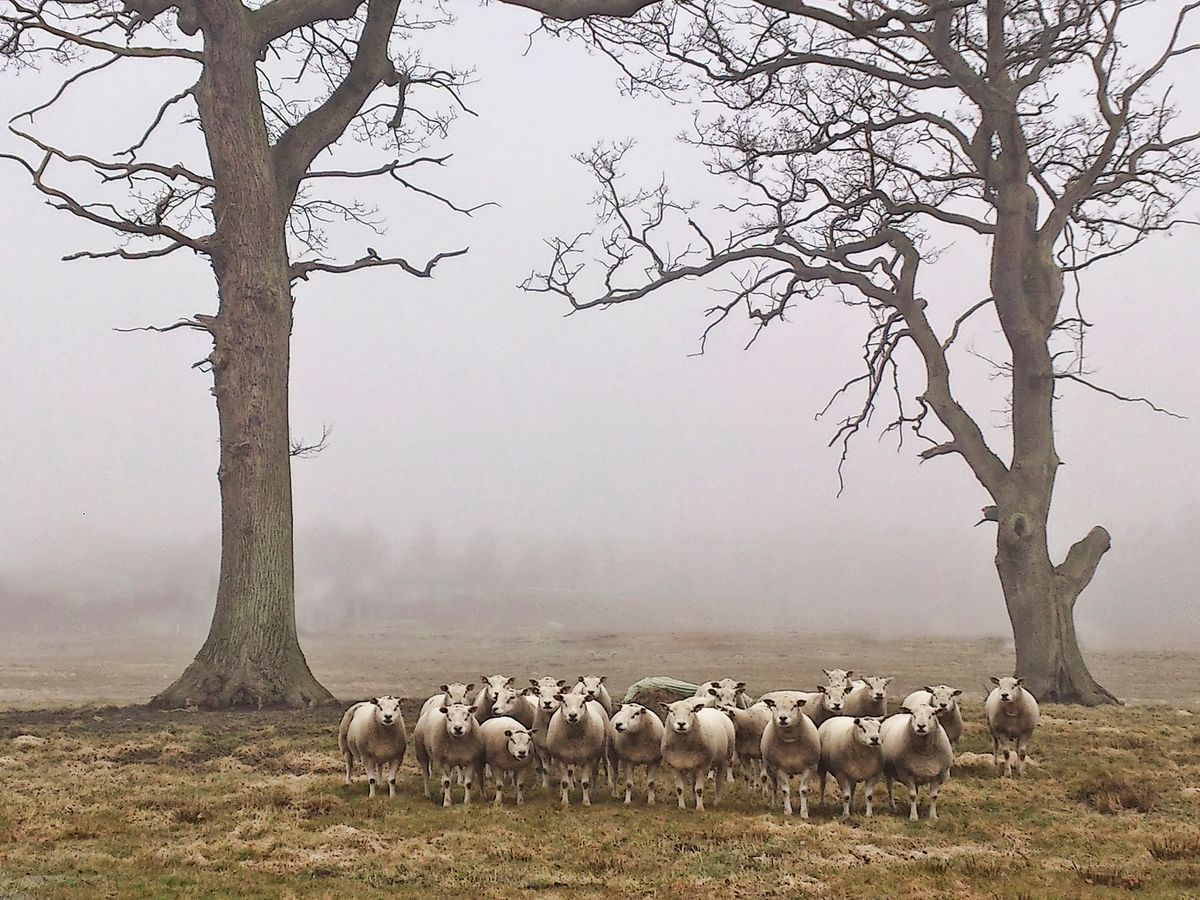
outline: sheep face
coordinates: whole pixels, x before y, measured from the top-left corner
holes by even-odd
[[[1010,703],[1019,699],[1024,691],[1022,678],[1008,677],[998,678],[994,676],[990,680],[999,688],[1000,694],[1000,700],[1005,703]]]
[[[583,685],[583,695],[590,700],[598,700],[600,693],[601,685],[605,682],[606,676],[580,676],[579,683]]]
[[[696,714],[707,706],[703,703],[692,698],[673,702],[667,706],[667,716],[666,727],[671,731],[678,734],[686,734],[694,728],[696,723]]]
[[[910,727],[914,734],[922,737],[936,732],[940,726],[938,722],[935,708],[922,704],[910,710]]]
[[[481,680],[485,688],[490,696],[495,697],[500,689],[513,686],[515,678],[498,674],[490,676],[482,676]]]
[[[828,670],[822,669],[827,678],[827,686],[832,687],[841,684],[848,684],[854,674],[853,670],[838,669]]]
[[[781,703],[768,699],[761,701],[771,709],[773,722],[777,728],[785,730],[792,728],[804,714],[803,709],[807,701],[803,698],[796,698],[791,701],[785,701]]]
[[[557,682],[553,679],[544,678],[533,682],[533,686],[530,690],[530,694],[533,698],[539,710],[547,714],[551,714],[558,709],[561,702],[560,698],[565,682]]]
[[[643,705],[630,703],[622,705],[612,718],[612,726],[617,733],[637,733],[649,720],[649,711]]]
[[[893,678],[889,677],[873,676],[869,676],[862,679],[870,694],[871,699],[876,702],[882,702],[886,700],[886,688]]]
[[[457,703],[441,707],[440,711],[445,717],[445,725],[447,733],[453,737],[458,738],[470,733],[475,724],[474,715],[476,707],[460,703]]]
[[[521,695],[510,687],[501,687],[495,692],[492,709],[494,716],[512,716],[519,708]]]
[[[727,683],[731,680],[727,679],[723,682],[709,682],[707,692],[709,696],[715,698],[715,702],[718,707],[732,707],[737,705],[737,699],[745,690],[745,682]]]
[[[456,682],[457,683],[445,684],[440,685],[439,689],[445,696],[445,705],[465,703],[470,703],[469,695],[474,689],[474,683],[467,684]]]
[[[844,708],[846,698],[852,689],[852,686],[848,680],[837,684],[820,686],[818,690],[824,695],[822,701],[824,709],[833,714],[840,714]]]
[[[561,704],[560,711],[566,722],[573,725],[578,724],[586,718],[589,699],[586,695],[570,693],[566,694],[559,693],[555,695],[555,699]]]
[[[514,759],[523,760],[530,758],[533,752],[532,736],[526,729],[509,729],[504,732],[507,739],[507,751]]]
[[[948,685],[943,684],[924,688],[931,696],[930,705],[940,712],[953,711],[957,704],[956,699],[963,692]]]
[[[870,717],[858,717],[853,720],[855,726],[853,730],[854,738],[858,743],[868,747],[879,747],[881,743],[881,722],[878,718]]]
[[[374,714],[376,723],[384,727],[391,727],[401,719],[400,707],[402,699],[390,695],[371,699],[374,708]]]

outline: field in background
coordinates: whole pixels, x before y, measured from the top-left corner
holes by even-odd
[[[414,763],[406,760],[397,800],[367,799],[365,785],[343,786],[335,740],[336,711],[242,714],[104,708],[0,713],[0,897],[512,897],[867,898],[1059,898],[1200,896],[1200,748],[1195,715],[1171,707],[1086,710],[1051,706],[1035,740],[1029,776],[1013,783],[1000,779],[991,767],[977,703],[971,703],[959,767],[941,796],[939,821],[912,823],[881,805],[875,818],[834,819],[832,802],[807,823],[773,813],[739,784],[721,808],[698,814],[666,805],[625,808],[602,792],[594,807],[560,810],[553,797],[534,789],[525,806],[442,808],[422,798]]]
[[[694,681],[730,675],[746,681],[754,691],[815,686],[823,669],[835,666],[894,676],[893,692],[901,695],[932,680],[952,683],[980,700],[989,675],[1010,673],[1013,663],[1008,645],[999,639],[902,638],[887,640],[789,630],[773,634],[754,634],[715,630],[640,634],[580,633],[541,627],[484,631],[466,617],[447,622],[437,633],[401,623],[303,637],[303,645],[316,676],[338,697],[349,699],[384,693],[422,697],[443,681],[478,681],[484,670],[524,677],[543,674],[572,679],[581,674],[606,674],[612,683],[624,685],[646,675],[670,675]],[[203,641],[200,635],[131,637],[124,634],[73,633],[68,620],[55,635],[0,641],[0,708],[30,708],[97,703],[142,703],[177,677]],[[1101,683],[1129,702],[1200,705],[1200,654],[1089,653],[1091,667]]]

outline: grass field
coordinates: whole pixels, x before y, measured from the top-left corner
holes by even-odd
[[[992,769],[978,701],[963,709],[970,723],[959,748],[961,764],[941,796],[939,822],[909,823],[904,811],[839,822],[840,804],[831,799],[810,821],[786,820],[737,785],[721,808],[698,814],[667,805],[625,808],[604,793],[593,808],[562,810],[540,789],[528,792],[526,806],[441,808],[422,797],[415,765],[406,760],[398,798],[367,800],[365,783],[343,786],[336,746],[337,710],[236,714],[96,707],[0,713],[0,897],[562,897],[918,897],[923,898],[1200,897],[1200,716],[1168,706],[1107,709],[1045,708],[1027,779],[1007,782]]]

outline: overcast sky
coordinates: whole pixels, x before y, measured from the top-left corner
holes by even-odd
[[[462,203],[497,201],[468,220],[382,182],[368,197],[390,221],[386,237],[339,236],[333,248],[354,259],[366,244],[415,260],[469,244],[469,255],[444,262],[429,281],[383,269],[344,277],[318,276],[296,288],[291,407],[296,437],[334,426],[329,450],[294,467],[300,598],[313,594],[322,566],[343,566],[355,541],[370,549],[354,565],[394,568],[422,533],[454,546],[489,537],[503,547],[574,542],[636,572],[628,596],[562,600],[564,621],[573,602],[599,603],[618,625],[625,609],[652,601],[662,619],[695,628],[787,621],[815,629],[1002,634],[1007,622],[994,568],[994,526],[973,527],[987,498],[961,461],[952,456],[917,465],[915,449],[865,434],[853,447],[838,498],[837,452],[827,448],[835,419],[813,420],[834,388],[859,372],[863,317],[830,301],[805,305],[744,352],[750,326],[733,320],[694,358],[711,292],[696,284],[634,305],[565,317],[562,302],[515,288],[528,272],[548,261],[543,239],[589,227],[592,184],[571,155],[601,140],[636,136],[634,174],[649,181],[666,172],[681,198],[705,199],[700,159],[673,138],[691,118],[689,107],[620,97],[611,65],[576,46],[540,39],[524,54],[533,16],[504,7],[467,8],[454,29],[428,39],[437,53],[479,72],[467,98],[480,115],[457,122],[445,147],[455,158],[429,181]],[[208,377],[189,368],[209,351],[199,334],[119,334],[111,330],[215,311],[211,270],[178,254],[163,262],[60,262],[71,250],[112,246],[111,236],[43,205],[17,168],[0,167],[3,429],[0,433],[0,582],[18,590],[63,591],[100,603],[146,584],[210,592],[217,564],[216,418]],[[1200,233],[1181,231],[1155,240],[1083,278],[1089,366],[1099,382],[1191,416],[1180,422],[1067,385],[1056,413],[1063,460],[1051,527],[1057,555],[1098,522],[1113,534],[1113,548],[1076,609],[1081,635],[1095,646],[1128,640],[1145,647],[1200,645],[1198,534],[1200,530],[1200,405],[1195,355],[1200,343]],[[73,114],[39,117],[35,127],[73,147],[103,154],[133,143],[164,89],[135,60],[115,67],[102,92],[81,88]],[[959,243],[948,249],[932,301],[949,314],[987,294],[981,247]],[[955,380],[999,451],[1006,453],[1002,394],[984,364],[960,351]],[[0,77],[4,117],[54,91],[49,73]],[[995,315],[979,313],[963,349],[996,347]],[[690,610],[691,600],[718,594],[728,602],[724,612]]]

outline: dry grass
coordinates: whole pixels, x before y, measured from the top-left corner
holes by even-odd
[[[604,795],[593,808],[562,810],[538,789],[524,807],[442,809],[421,797],[415,767],[405,764],[399,798],[367,801],[365,785],[342,786],[335,744],[336,712],[230,714],[91,709],[0,713],[0,897],[440,897],[628,897],[1023,898],[1120,896],[1195,897],[1200,886],[1200,797],[1185,790],[1200,785],[1194,721],[1169,709],[1051,710],[1032,747],[1038,763],[1024,780],[1006,781],[989,765],[983,731],[969,728],[960,748],[964,762],[942,795],[940,821],[911,823],[882,804],[876,818],[836,819],[833,799],[807,823],[771,813],[738,785],[721,809],[698,815],[668,806],[625,808]],[[977,704],[965,709],[972,722],[981,715]]]

